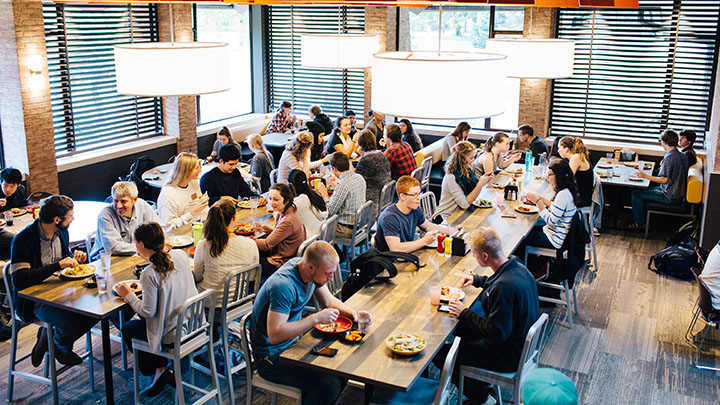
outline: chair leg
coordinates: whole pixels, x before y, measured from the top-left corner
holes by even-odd
[[[650,215],[650,211],[648,210],[646,214],[645,230],[644,237],[646,240],[648,237],[649,233]]]
[[[10,358],[8,375],[8,384],[7,399],[8,403],[12,401],[13,394],[14,388],[14,373],[16,365],[17,346],[18,322],[16,319],[11,319],[11,341]]]
[[[133,358],[134,362],[133,367],[133,386],[134,402],[136,405],[140,404],[139,393],[139,370],[138,351],[133,346]]]
[[[177,350],[176,354],[173,360],[174,378],[175,378],[176,386],[175,391],[176,389],[175,401],[180,405],[185,405],[184,390],[182,379],[181,359],[178,356]],[[211,365],[213,361],[214,363],[214,358],[211,353],[210,358]]]
[[[122,364],[123,370],[127,371],[128,367],[127,357],[127,353],[125,345],[123,342],[122,337],[122,333],[121,328],[118,328],[118,336],[120,337],[121,355]],[[124,316],[122,311],[120,311],[119,314],[119,324],[122,326],[124,323]]]
[[[694,327],[699,316],[699,312],[700,310],[698,306],[696,305],[694,313],[693,311],[693,316],[686,332],[685,337],[686,341],[689,342],[693,341],[693,338],[691,338],[692,334],[691,335],[692,330]]]
[[[271,405],[276,405],[277,395],[277,393],[273,392],[271,394]]]
[[[49,370],[51,382],[51,385],[53,400],[54,405],[59,405],[57,381],[57,372],[55,360],[55,348],[53,339],[54,335],[52,327],[49,325],[47,325],[47,329],[48,349],[49,354],[46,358],[46,363],[48,363]]]
[[[496,391],[498,396],[497,399],[497,403],[501,405],[502,405],[502,394],[500,385],[496,385]],[[517,400],[516,399],[516,404],[520,404],[521,403]],[[517,398],[517,395],[516,396]]]
[[[228,388],[229,401],[230,405],[235,405],[234,391],[232,377],[232,369],[230,361],[230,352],[228,334],[227,323],[223,319],[222,338],[223,352],[224,356],[225,366],[225,371]],[[219,385],[216,389],[220,390]]]
[[[561,283],[564,287],[564,292],[565,296],[568,322],[570,328],[573,328],[573,321],[571,299],[571,294],[569,289],[567,280],[566,280]]]
[[[210,360],[209,359],[210,366],[211,376],[216,394],[217,402],[218,405],[222,404],[221,392],[219,384],[219,381],[216,364],[214,356],[214,346],[212,340],[212,333],[207,344],[207,350]],[[228,369],[228,364],[226,364],[224,368]]]
[[[591,241],[593,258],[594,266],[594,271],[599,271],[598,260],[596,245],[595,238],[592,228],[591,230]]]
[[[573,300],[574,312],[577,316],[578,312],[578,307],[576,293],[577,286],[575,285],[572,290]]]
[[[93,392],[94,390],[94,360],[92,348],[92,338],[91,340],[92,333],[87,331],[86,336],[86,350],[88,354],[87,360],[88,364],[89,374],[89,379],[90,391]]]
[[[710,327],[709,323],[705,328],[704,330],[703,337],[700,343],[697,347],[695,354],[693,357],[692,361],[692,365],[696,368],[702,369],[703,367],[699,366],[698,364],[699,354],[703,345],[710,328]]]
[[[464,376],[460,374],[459,378],[458,391],[458,405],[463,405],[464,387]]]

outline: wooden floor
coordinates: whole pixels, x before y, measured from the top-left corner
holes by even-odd
[[[720,400],[720,373],[693,369],[690,364],[695,348],[685,341],[685,335],[697,293],[697,286],[693,283],[664,278],[647,270],[648,257],[665,246],[662,240],[643,240],[640,235],[615,232],[601,235],[598,240],[600,268],[597,273],[583,271],[578,287],[579,312],[572,330],[565,326],[564,311],[558,309],[550,311],[551,321],[540,365],[557,369],[570,377],[577,386],[582,404],[717,404]],[[68,403],[104,403],[104,389],[101,363],[95,363],[96,392],[88,392],[87,366],[82,364],[60,377],[60,401]],[[132,371],[122,371],[118,344],[113,343],[115,378],[115,403],[132,404]],[[51,399],[49,387],[18,378],[15,385],[15,403],[49,403]],[[0,343],[0,404],[6,399],[10,341]],[[36,327],[30,326],[21,331],[20,353],[27,353],[35,342]],[[339,399],[341,404],[361,404],[363,396],[359,388],[348,388]],[[243,374],[235,378],[236,400],[245,403],[245,379]],[[168,387],[161,395],[143,403],[172,403],[172,391]],[[720,363],[720,351],[713,348],[702,358],[706,361]],[[256,390],[253,403],[269,403],[269,396]],[[94,339],[96,353],[101,353],[100,338]],[[289,399],[280,397],[278,403],[294,403]],[[28,361],[22,369],[31,368]],[[714,335],[720,340],[720,332]]]

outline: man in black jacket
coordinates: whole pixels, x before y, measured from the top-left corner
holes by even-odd
[[[201,178],[199,184],[202,192],[208,194],[210,207],[222,197],[229,197],[236,199],[245,197],[258,196],[258,194],[252,190],[245,180],[237,167],[240,159],[240,154],[234,146],[230,145],[224,145],[219,152],[219,165],[206,173]],[[267,201],[263,198],[259,198],[259,204],[264,205]]]
[[[462,288],[471,286],[484,289],[480,296],[481,308],[468,309],[461,301],[451,301],[449,305],[451,315],[458,317],[459,321],[455,334],[462,338],[453,381],[457,381],[458,370],[462,364],[502,372],[516,372],[527,333],[539,316],[539,304],[536,281],[523,264],[515,257],[503,255],[501,240],[492,228],[479,228],[470,234],[467,241],[478,264],[483,267],[490,267],[494,273],[491,277],[475,275],[465,275],[462,282]],[[474,402],[484,403],[492,390],[488,384],[474,380],[465,379],[465,395]],[[449,348],[447,344],[434,359],[434,363],[441,368]]]
[[[325,135],[329,137],[332,133],[333,128],[334,126],[333,122],[327,115],[323,113],[322,108],[318,105],[312,105],[309,110],[309,115],[310,119],[317,123],[321,124],[325,130]]]
[[[98,321],[92,318],[69,312],[49,305],[39,304],[18,297],[18,291],[40,283],[62,269],[75,267],[79,262],[83,262],[88,258],[84,252],[69,250],[69,240],[68,227],[74,218],[73,201],[66,196],[54,195],[43,199],[40,203],[39,218],[18,233],[13,240],[11,250],[11,274],[12,292],[18,316],[25,322],[31,322],[38,318],[53,327],[56,359],[61,363],[67,365],[76,365],[81,363],[82,359],[72,351],[73,343],[88,331]],[[38,332],[38,339],[32,351],[32,364],[36,367],[40,365],[47,350],[47,331],[42,327]]]

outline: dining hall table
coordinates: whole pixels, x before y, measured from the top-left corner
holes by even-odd
[[[370,284],[345,301],[353,309],[370,311],[374,319],[369,331],[359,344],[348,343],[334,336],[313,329],[281,354],[282,361],[364,383],[366,404],[371,400],[375,387],[406,392],[413,384],[457,327],[458,320],[446,313],[438,311],[438,307],[430,303],[430,288],[436,286],[459,287],[466,269],[482,275],[492,275],[490,268],[480,268],[471,253],[460,256],[448,256],[438,253],[436,249],[425,248],[415,252],[419,259],[421,267],[417,270],[413,264],[397,264],[398,274],[388,282]],[[485,187],[478,198],[493,201],[493,207],[486,208],[457,209],[448,219],[449,224],[462,226],[466,232],[482,227],[492,227],[501,238],[503,254],[510,255],[535,225],[539,216],[535,213],[522,213],[515,211],[519,201],[505,201],[499,207],[495,197],[496,191]],[[394,354],[385,344],[387,337],[402,332],[420,335],[427,340],[426,347],[418,354],[411,356]],[[549,184],[543,180],[534,179],[531,172],[523,172],[521,195],[530,190],[551,199],[554,194]],[[334,357],[316,356],[310,352],[318,344],[339,350]],[[477,288],[466,288],[464,300],[469,308],[482,291]],[[509,179],[509,174],[499,174],[492,182],[503,184]],[[515,214],[514,219],[502,216],[511,213]]]
[[[622,162],[615,159],[601,158],[597,163],[593,169],[594,173],[598,175],[601,183],[604,188],[603,193],[606,201],[609,205],[608,215],[612,226],[616,228],[620,210],[629,200],[629,194],[634,189],[642,189],[650,187],[650,180],[643,178],[639,178],[635,174],[638,170],[639,162],[630,161],[626,162]],[[655,166],[655,162],[648,161],[644,162],[642,170],[645,174],[652,175]]]

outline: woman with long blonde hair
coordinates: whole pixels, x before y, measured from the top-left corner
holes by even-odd
[[[199,184],[198,178],[201,172],[201,168],[197,156],[183,151],[177,156],[170,172],[168,181],[162,188],[157,203],[158,214],[165,227],[166,232],[195,221],[202,221],[207,214],[208,202],[208,197],[202,194]]]
[[[310,176],[310,170],[317,167],[328,161],[329,155],[321,160],[314,161],[310,161],[310,155],[314,140],[313,136],[308,130],[300,133],[288,144],[283,152],[278,165],[277,180],[278,183],[288,183],[288,176],[291,170],[296,169],[304,171],[309,178]]]
[[[475,145],[467,141],[461,141],[454,146],[453,151],[448,160],[445,166],[445,174],[442,181],[441,198],[436,212],[444,218],[452,214],[456,208],[467,209],[478,197],[482,189],[494,176],[493,172],[486,173],[478,179],[471,168],[475,155]]]
[[[260,180],[261,190],[258,190],[259,194],[268,191],[270,187],[270,174],[274,168],[274,159],[271,153],[266,149],[261,135],[257,134],[253,134],[248,137],[248,145],[250,149],[255,155],[250,162],[251,165],[250,170],[252,177]]]

